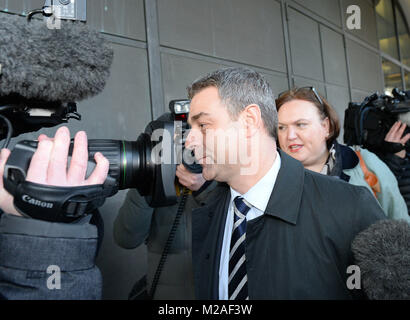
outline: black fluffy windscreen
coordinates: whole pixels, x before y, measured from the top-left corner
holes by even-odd
[[[64,102],[79,101],[95,95],[102,91],[110,74],[110,68],[113,58],[113,50],[107,45],[105,40],[100,33],[79,22],[61,21],[61,29],[49,29],[46,21],[33,19],[29,22],[24,17],[2,13],[0,21],[0,62],[1,66],[0,83],[0,96],[18,95],[27,99],[36,99],[48,101],[59,101]]]
[[[352,244],[352,249],[356,263],[360,267],[362,284],[365,292],[369,299],[381,300],[404,299],[410,299],[410,226],[405,220],[381,220],[372,225],[368,228],[357,235]]]

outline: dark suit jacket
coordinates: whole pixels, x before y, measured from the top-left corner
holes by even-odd
[[[247,222],[246,253],[246,263],[248,278],[249,299],[351,299],[356,297],[359,292],[347,288],[346,281],[348,277],[347,270],[348,266],[353,264],[353,258],[350,248],[351,243],[356,234],[376,221],[386,217],[372,194],[365,188],[354,186],[333,177],[324,176],[305,169],[300,162],[279,151],[281,158],[281,167],[264,215]],[[195,292],[197,299],[218,299],[219,273],[220,259],[226,216],[230,198],[230,188],[226,186],[216,199],[206,206],[193,211],[193,248],[192,252],[194,270]]]

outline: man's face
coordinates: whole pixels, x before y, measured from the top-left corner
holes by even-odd
[[[190,105],[189,122],[192,128],[187,138],[186,147],[195,151],[195,156],[198,161],[203,167],[203,175],[206,180],[228,181],[229,177],[238,166],[238,143],[242,126],[240,118],[236,121],[232,120],[225,106],[220,99],[217,87],[210,86],[202,90],[193,97]]]

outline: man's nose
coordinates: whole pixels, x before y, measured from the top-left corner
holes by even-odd
[[[200,140],[199,139],[199,130],[197,129],[192,128],[190,129],[189,129],[187,137],[186,136],[185,146],[187,149],[194,150],[196,146],[197,147]]]

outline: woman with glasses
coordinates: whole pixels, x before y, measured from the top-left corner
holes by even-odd
[[[336,142],[340,129],[340,123],[336,112],[326,100],[318,94],[314,87],[305,87],[294,89],[281,93],[276,101],[276,105],[278,112],[278,144],[282,150],[294,158],[302,162],[305,168],[320,173],[338,177],[352,184],[367,187],[376,197],[387,216],[393,219],[405,219],[410,222],[405,202],[399,191],[397,181],[393,174],[385,164],[374,154],[364,149],[357,148],[359,155],[351,148]],[[364,160],[361,164],[359,156]]]

